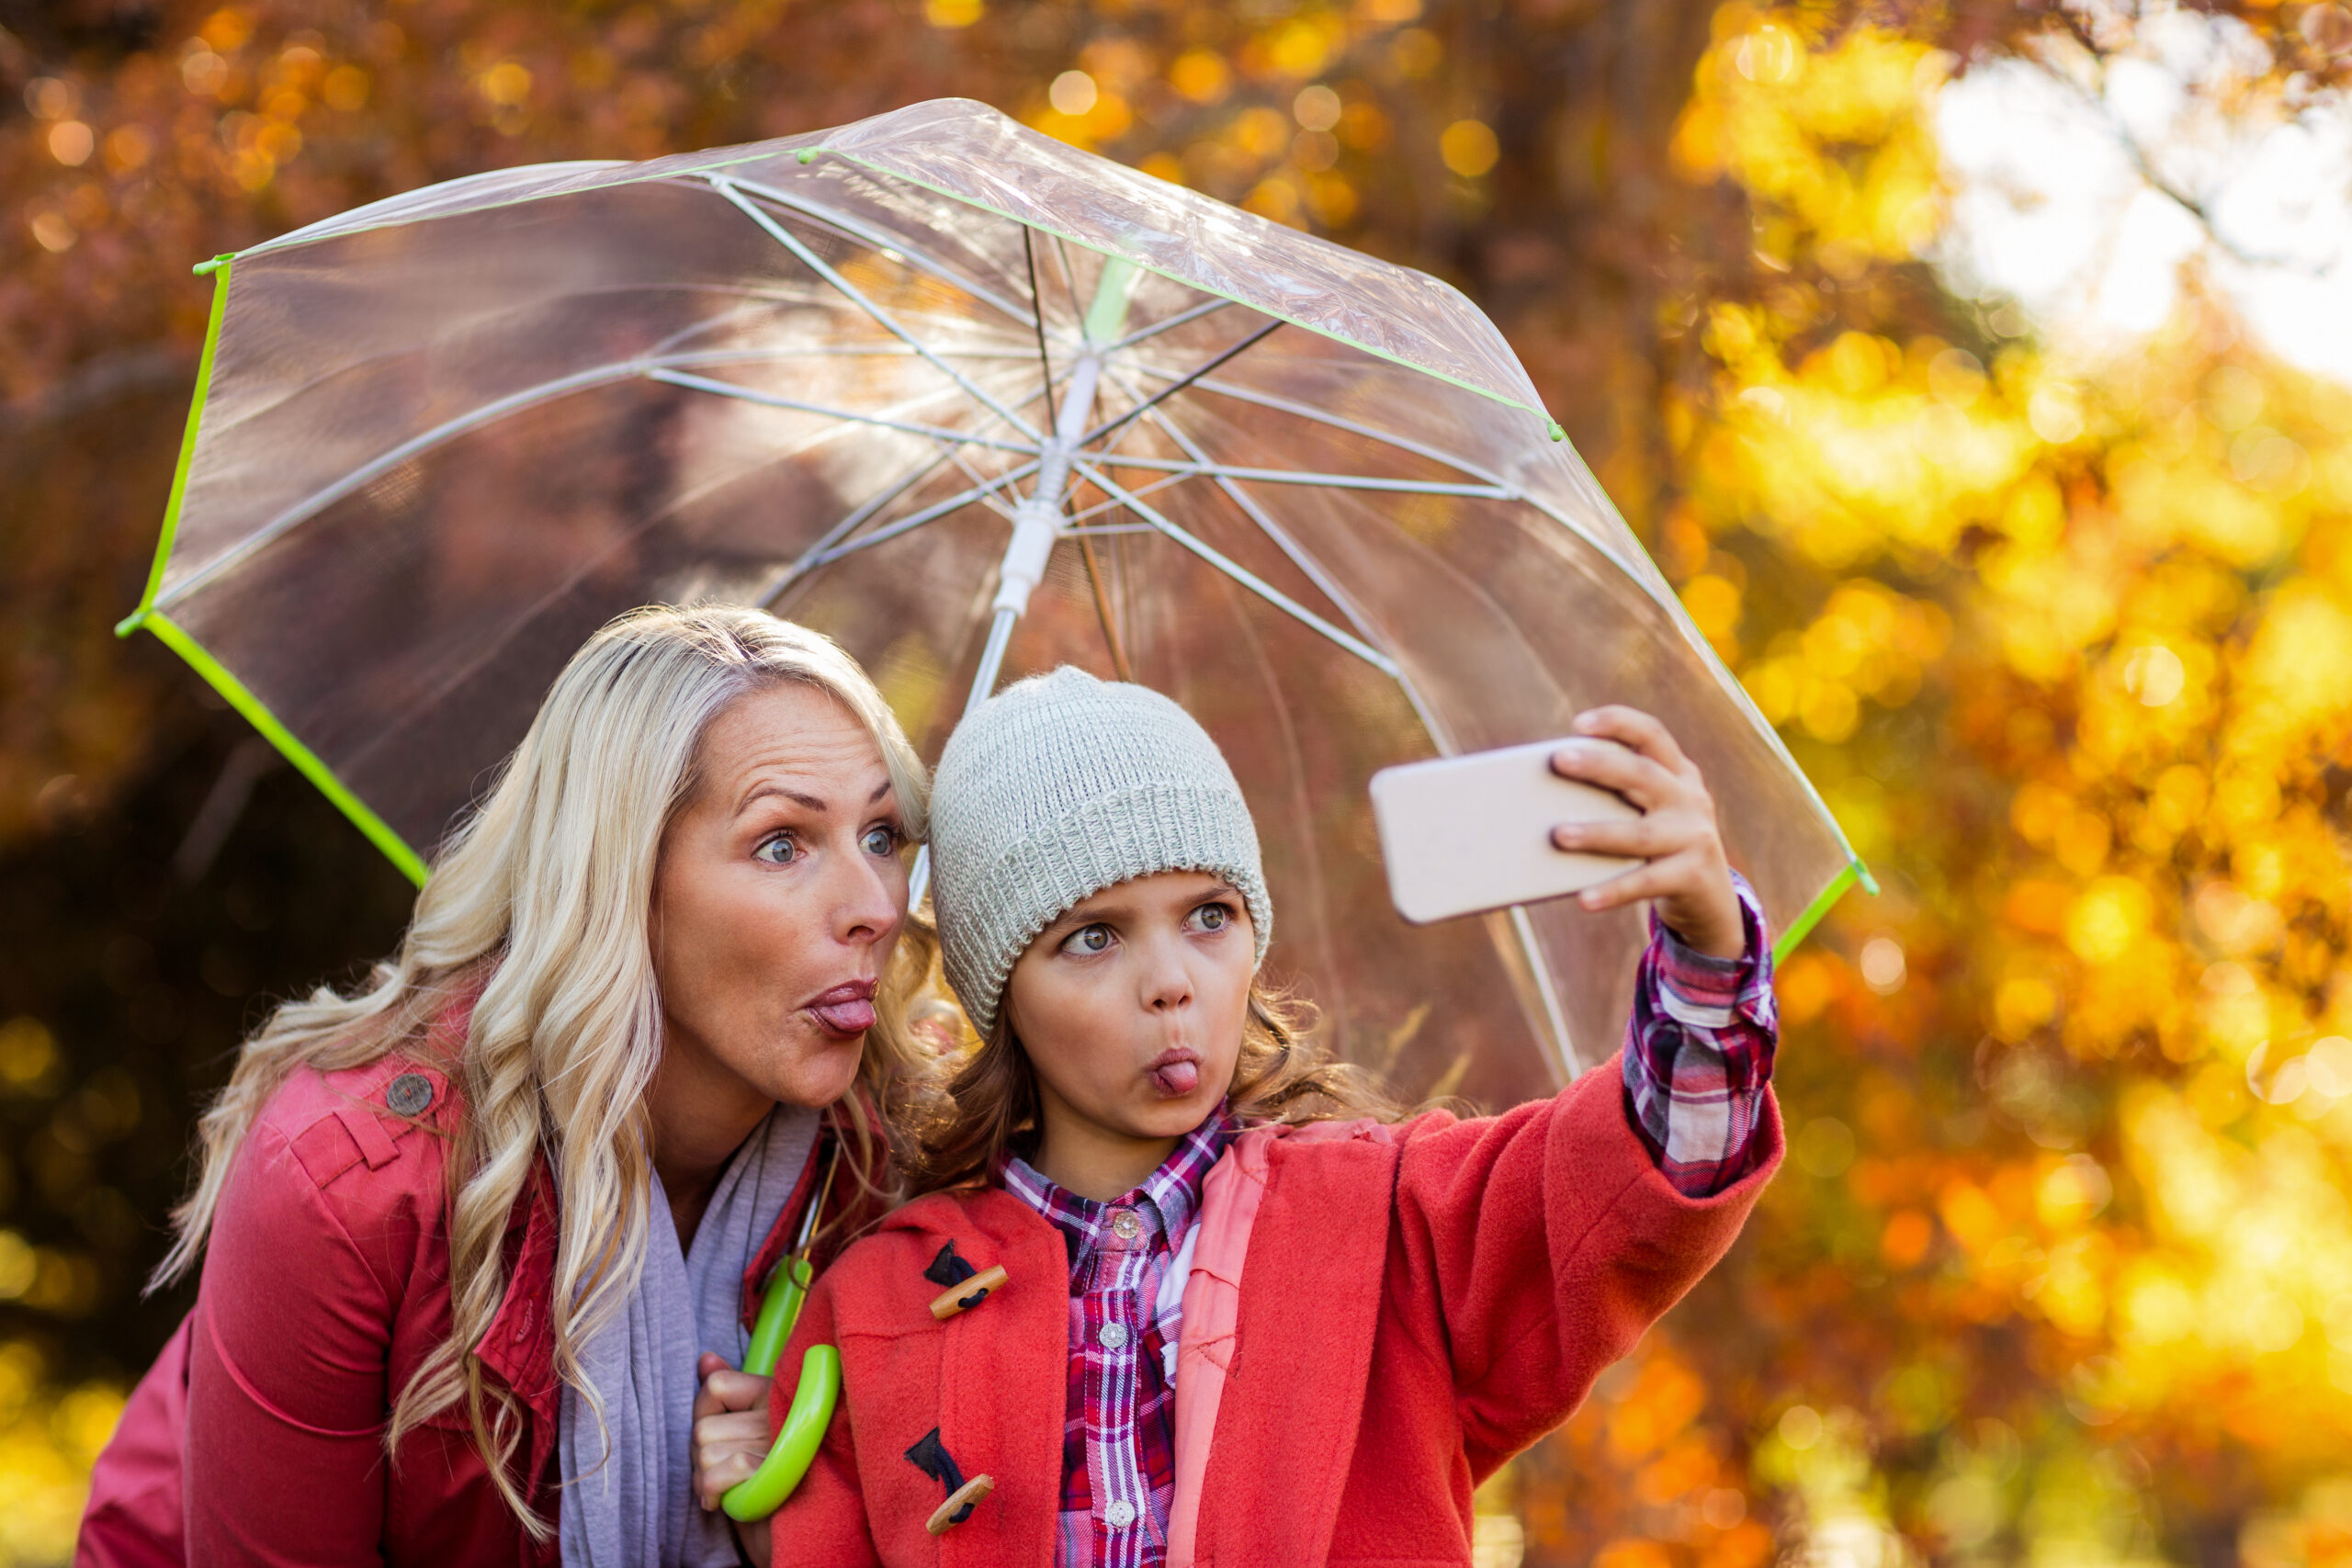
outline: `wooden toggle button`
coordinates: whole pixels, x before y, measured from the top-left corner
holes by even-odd
[[[1006,1283],[1009,1277],[1006,1269],[1001,1264],[982,1270],[962,1282],[952,1286],[933,1301],[930,1311],[935,1319],[943,1321],[980,1303],[988,1295]]]
[[[993,1491],[994,1479],[986,1473],[967,1480],[942,1443],[939,1429],[935,1427],[906,1451],[906,1458],[922,1471],[949,1488],[946,1499],[926,1522],[926,1531],[936,1538],[953,1526],[966,1522],[977,1505]]]
[[[941,1535],[968,1516],[970,1509],[992,1492],[994,1484],[991,1475],[983,1474],[973,1478],[963,1486],[949,1495],[926,1522],[926,1531],[934,1537]]]

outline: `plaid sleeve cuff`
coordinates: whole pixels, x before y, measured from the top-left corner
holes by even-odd
[[[1732,882],[1742,910],[1747,951],[1736,960],[1720,959],[1691,950],[1652,914],[1622,1059],[1628,1117],[1668,1183],[1688,1197],[1708,1197],[1747,1175],[1771,1072],[1778,1034],[1769,931],[1753,889],[1735,872]]]

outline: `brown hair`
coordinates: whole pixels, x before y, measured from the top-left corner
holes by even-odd
[[[910,1197],[989,1180],[1001,1155],[1029,1153],[1042,1129],[1035,1070],[1010,1021],[1010,1008],[1001,1008],[989,1035],[943,1059],[927,1090],[904,1094],[899,1102],[898,1144]],[[1410,1114],[1363,1067],[1337,1061],[1308,1036],[1316,1019],[1311,1005],[1283,990],[1253,979],[1250,990],[1241,1046],[1227,1092],[1229,1111],[1248,1122],[1292,1124],[1368,1117],[1386,1123]]]

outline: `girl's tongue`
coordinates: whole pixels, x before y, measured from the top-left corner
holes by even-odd
[[[1180,1059],[1157,1067],[1152,1072],[1152,1079],[1161,1093],[1170,1098],[1180,1098],[1190,1094],[1197,1088],[1199,1081],[1199,1067],[1197,1062],[1190,1059]]]

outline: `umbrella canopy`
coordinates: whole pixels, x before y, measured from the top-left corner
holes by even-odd
[[[1041,137],[979,104],[946,99],[796,138],[636,164],[567,164],[496,171],[378,203],[218,261],[211,331],[153,577],[132,616],[186,655],[413,876],[518,739],[562,662],[611,615],[650,601],[754,603],[834,636],[869,668],[926,756],[998,680],[1069,662],[1150,683],[1183,703],[1224,745],[1255,809],[1278,916],[1271,968],[1317,1004],[1333,1044],[1411,1095],[1454,1091],[1492,1105],[1539,1094],[1615,1048],[1642,930],[1632,912],[1596,918],[1563,903],[1414,930],[1389,908],[1366,793],[1368,775],[1390,762],[1554,737],[1586,705],[1626,701],[1658,714],[1708,773],[1731,851],[1789,942],[1862,872],[1830,816],[1565,440],[1499,332],[1457,290]]]

